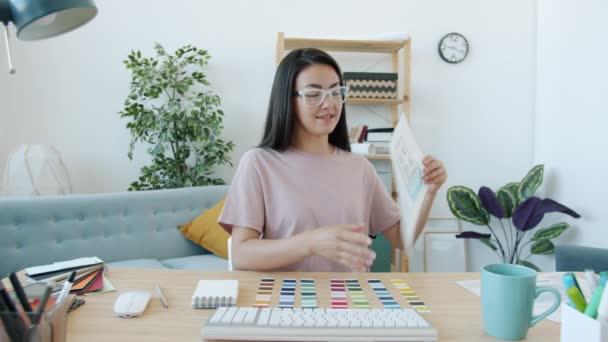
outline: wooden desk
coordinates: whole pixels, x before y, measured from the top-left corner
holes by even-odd
[[[84,297],[87,303],[68,316],[68,342],[88,341],[201,341],[200,332],[202,324],[214,310],[191,309],[191,297],[199,279],[238,279],[240,288],[238,306],[252,306],[260,277],[275,277],[275,288],[273,292],[273,306],[277,301],[282,277],[315,278],[319,307],[329,307],[329,279],[341,279],[358,278],[367,295],[368,300],[373,307],[381,307],[367,283],[367,279],[377,278],[382,280],[400,304],[406,308],[406,302],[390,283],[390,279],[404,279],[428,306],[432,313],[422,315],[439,331],[439,341],[453,342],[500,341],[485,334],[482,325],[479,298],[454,282],[460,280],[479,279],[479,273],[268,273],[246,272],[209,272],[182,270],[147,270],[113,269],[107,275],[118,291]],[[115,317],[112,306],[121,291],[143,290],[151,292],[151,300],[143,316],[130,319]],[[544,320],[529,331],[528,341],[559,341],[560,326],[552,321]],[[154,284],[160,284],[169,303],[169,308],[164,308],[154,290]],[[300,305],[296,298],[296,306]]]

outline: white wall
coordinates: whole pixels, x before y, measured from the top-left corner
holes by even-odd
[[[12,101],[10,101],[8,94],[8,83],[4,81],[0,81],[0,170],[3,170],[6,156],[9,152],[9,147],[14,140],[11,133],[15,131],[14,122],[9,106],[12,106]],[[0,74],[8,74],[8,65],[6,59],[6,52],[4,48],[4,43],[2,43],[2,49],[0,49],[0,67]],[[2,30],[1,26],[0,30]]]
[[[534,160],[546,164],[546,195],[574,209],[582,215],[582,219],[574,220],[566,216],[553,215],[553,221],[567,219],[575,228],[564,233],[559,242],[605,247],[608,236],[608,217],[605,213],[605,195],[608,189],[608,162],[605,149],[608,144],[606,129],[608,125],[608,111],[605,100],[608,89],[607,45],[608,27],[605,20],[608,9],[608,3],[601,0],[587,0],[574,2],[565,0],[540,0],[539,6],[537,101],[537,118],[535,128],[535,141]]]
[[[256,144],[261,135],[275,64],[276,35],[278,31],[338,35],[407,31],[412,35],[412,112],[418,139],[424,150],[444,160],[449,170],[449,180],[432,213],[436,217],[451,216],[444,199],[447,186],[462,184],[477,189],[481,184],[496,188],[522,177],[532,164],[533,126],[535,91],[536,2],[527,0],[507,1],[468,0],[450,1],[379,0],[375,1],[333,1],[311,0],[305,2],[228,0],[205,1],[183,0],[168,3],[160,0],[98,0],[99,14],[91,23],[69,34],[39,42],[14,42],[14,60],[19,72],[14,77],[0,71],[0,86],[9,89],[0,93],[1,123],[10,126],[13,134],[1,142],[0,161],[3,165],[7,150],[21,143],[50,142],[62,151],[73,181],[75,191],[79,193],[123,191],[136,177],[146,159],[142,148],[133,163],[126,156],[130,136],[118,114],[128,90],[129,76],[122,63],[131,49],[141,49],[144,54],[152,54],[153,42],[161,42],[169,51],[189,43],[209,50],[213,57],[207,71],[215,92],[221,96],[225,113],[225,135],[237,144],[233,159],[237,162],[242,153]],[[443,35],[453,31],[463,33],[472,45],[469,56],[462,64],[450,65],[440,60],[436,44]],[[469,263],[471,270],[496,259],[482,246],[471,244]],[[224,168],[218,173],[229,181],[234,169]],[[6,64],[2,54],[0,65]]]

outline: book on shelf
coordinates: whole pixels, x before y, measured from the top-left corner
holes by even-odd
[[[361,131],[360,135],[359,136],[357,141],[358,143],[362,143],[366,141],[367,131],[368,133],[368,127],[367,125],[363,125]]]
[[[353,144],[354,142],[355,144],[355,136],[357,136],[357,131],[359,127],[360,126],[354,126],[356,127],[352,127],[349,131],[349,143]]]
[[[351,144],[358,143],[363,143],[365,140],[365,136],[369,127],[366,125],[359,125],[361,126],[356,126],[350,129],[349,134],[349,141]]]

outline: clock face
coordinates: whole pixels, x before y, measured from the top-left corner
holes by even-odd
[[[438,50],[441,57],[445,62],[451,63],[458,63],[465,59],[467,55],[469,50],[469,46],[468,42],[464,36],[458,33],[449,33],[442,38],[439,43]]]

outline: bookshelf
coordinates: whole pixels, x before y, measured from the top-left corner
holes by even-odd
[[[410,112],[410,72],[411,50],[411,39],[400,41],[364,40],[350,40],[307,38],[301,38],[285,37],[284,32],[279,32],[277,42],[276,61],[277,65],[282,59],[287,51],[302,48],[316,48],[330,52],[353,52],[390,54],[392,58],[392,67],[391,71],[399,75],[397,88],[398,94],[398,99],[348,99],[347,104],[359,105],[372,104],[385,104],[390,107],[392,128],[396,126],[400,109],[407,114],[409,119]],[[401,57],[402,66],[398,65]]]
[[[404,112],[410,120],[410,73],[411,51],[411,38],[400,41],[368,40],[353,40],[331,39],[285,37],[284,32],[279,32],[278,35],[276,51],[276,60],[277,66],[288,51],[300,48],[317,48],[329,52],[346,52],[390,54],[392,58],[392,62],[391,71],[398,74],[397,91],[397,99],[372,99],[352,98],[348,99],[346,103],[350,105],[369,105],[384,104],[390,109],[391,121],[392,128],[396,126],[398,119],[399,111]],[[390,161],[390,155],[386,154],[367,155],[369,160],[385,160]],[[395,190],[394,179],[393,178],[392,196],[395,200],[397,196]]]

